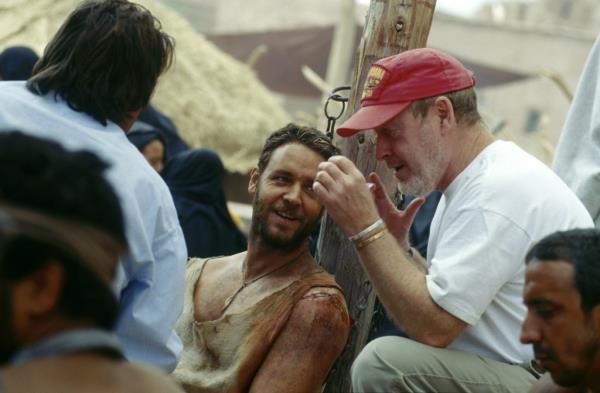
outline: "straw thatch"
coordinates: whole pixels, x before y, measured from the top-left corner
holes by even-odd
[[[228,171],[245,173],[255,164],[265,139],[270,133],[288,122],[289,118],[278,101],[258,80],[254,73],[248,67],[222,52],[193,29],[186,20],[157,0],[138,0],[137,2],[148,8],[162,23],[164,30],[177,39],[176,63],[161,79],[152,103],[173,119],[185,140],[194,147],[208,147],[217,151],[221,156]],[[0,49],[13,45],[29,45],[40,54],[48,40],[56,31],[66,16],[78,2],[74,0],[2,0],[0,7]]]

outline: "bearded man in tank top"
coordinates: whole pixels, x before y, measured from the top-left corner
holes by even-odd
[[[338,152],[329,139],[317,130],[290,124],[268,137],[256,169],[252,170],[248,189],[253,198],[253,215],[247,251],[235,255],[210,259],[192,259],[187,263],[184,311],[177,325],[177,330],[184,343],[184,354],[173,375],[188,392],[319,392],[331,367],[346,343],[350,322],[344,297],[334,279],[317,265],[309,251],[308,239],[324,209],[313,194],[312,186],[319,164]]]

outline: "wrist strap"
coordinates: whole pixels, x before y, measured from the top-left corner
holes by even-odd
[[[375,222],[356,234],[351,236],[349,236],[349,240],[353,242],[359,241],[368,236],[370,233],[379,228],[385,226],[383,219],[379,218],[379,219],[375,221]]]

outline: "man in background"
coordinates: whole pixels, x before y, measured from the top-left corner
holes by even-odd
[[[527,267],[525,282],[524,301],[528,309],[527,315],[522,327],[521,339],[523,343],[532,344],[536,360],[546,373],[535,386],[532,392],[540,393],[561,392],[600,392],[600,230],[588,229],[554,233],[538,242],[529,252],[526,257]]]
[[[126,0],[88,0],[79,4],[51,39],[33,71],[33,76],[26,82],[0,82],[0,131],[18,129],[29,134],[54,140],[69,150],[82,149],[91,151],[112,165],[105,175],[118,195],[124,213],[128,252],[124,254],[113,286],[119,299],[119,315],[115,328],[127,359],[152,364],[169,371],[175,368],[182,344],[173,329],[181,310],[183,299],[183,276],[186,257],[186,248],[173,203],[167,187],[134,146],[129,143],[125,135],[139,114],[148,104],[159,77],[170,65],[174,49],[173,39],[160,30],[160,24],[147,9]]]

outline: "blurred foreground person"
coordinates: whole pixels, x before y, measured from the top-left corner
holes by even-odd
[[[123,218],[117,197],[102,175],[108,166],[89,152],[67,152],[57,144],[16,133],[0,135],[0,146],[8,146],[20,153],[30,152],[20,157],[0,154],[0,175],[3,185],[0,189],[0,332],[0,391],[4,393],[89,393],[112,392],[167,393],[180,391],[169,378],[149,368],[130,364],[126,361],[117,337],[110,331],[118,315],[118,303],[110,287],[117,270],[119,256],[126,248]],[[11,188],[3,187],[12,182]]]
[[[0,53],[0,80],[10,81],[21,80],[23,81],[29,79],[32,73],[32,70],[39,57],[31,48],[23,46],[12,46],[14,47],[9,47]]]
[[[319,267],[309,253],[308,238],[323,210],[312,191],[312,185],[319,163],[339,152],[320,131],[291,124],[269,136],[257,165],[252,171],[248,189],[253,198],[253,214],[247,252],[216,259],[190,259],[187,270],[184,311],[176,327],[184,343],[184,354],[173,376],[190,392],[215,393],[219,392],[240,393],[244,392],[269,393],[319,392],[328,372],[345,345],[350,325],[346,304],[340,289],[332,277]]]
[[[535,386],[532,392],[542,393],[559,392],[600,392],[600,231],[589,229],[558,232],[543,239],[533,247],[526,257],[527,265],[524,299],[528,312],[522,328],[521,338],[522,342],[533,345],[536,361],[548,372]]]
[[[206,149],[184,151],[171,159],[163,170],[162,175],[172,194],[190,257],[209,257],[235,254],[245,250],[247,246],[246,238],[235,223],[228,209],[223,186],[224,168],[220,158],[216,152]]]
[[[80,3],[51,39],[33,71],[33,76],[26,82],[0,82],[0,130],[20,129],[25,133],[54,140],[68,149],[83,149],[91,151],[111,165],[106,175],[118,196],[125,216],[128,251],[123,255],[113,287],[119,298],[119,314],[116,331],[127,359],[152,364],[170,372],[176,365],[182,346],[173,329],[183,304],[183,280],[186,257],[185,243],[169,191],[160,177],[128,141],[125,135],[143,108],[147,106],[159,77],[171,64],[174,48],[173,39],[161,30],[159,22],[145,8],[125,0],[87,0]]]

